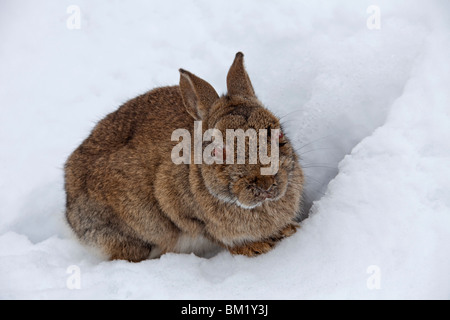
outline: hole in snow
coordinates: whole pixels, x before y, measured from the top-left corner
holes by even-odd
[[[356,32],[353,37],[342,37],[319,39],[314,38],[304,39],[304,45],[290,47],[292,53],[296,58],[286,65],[284,56],[271,57],[270,70],[277,70],[280,81],[274,81],[267,77],[261,79],[270,94],[262,94],[261,98],[280,118],[287,135],[293,143],[300,157],[306,180],[304,200],[304,219],[308,214],[313,202],[318,200],[325,194],[328,184],[338,173],[338,163],[363,139],[384,123],[394,100],[401,96],[404,87],[409,78],[413,65],[420,52],[424,37],[424,30],[410,25],[398,28],[399,21],[386,21],[385,29],[389,29],[389,34],[372,33],[365,31]]]
[[[314,201],[318,201],[325,194],[329,182],[338,175],[338,164],[346,155],[350,154],[353,148],[366,137],[372,134],[375,129],[384,124],[391,105],[402,94],[403,88],[408,79],[405,70],[405,77],[395,83],[385,84],[385,90],[381,90],[379,94],[372,94],[366,90],[355,92],[357,85],[340,90],[338,94],[329,94],[330,90],[325,88],[317,88],[317,92],[313,93],[309,101],[299,110],[294,112],[288,116],[288,120],[282,120],[283,125],[287,130],[289,135],[300,158],[300,162],[305,176],[304,203],[302,220],[307,217]],[[317,81],[321,81],[319,76]]]

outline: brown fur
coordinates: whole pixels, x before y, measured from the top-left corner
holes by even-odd
[[[171,150],[178,142],[171,141],[171,134],[175,129],[186,128],[193,134],[194,119],[203,121],[203,131],[209,128],[228,129],[249,129],[280,128],[279,120],[268,111],[255,96],[253,87],[243,65],[243,54],[238,52],[227,76],[228,95],[220,97],[207,82],[180,68],[180,86],[157,88],[129,101],[99,122],[90,135],[72,154],[65,165],[66,217],[75,234],[85,243],[99,247],[112,259],[138,261],[167,252],[176,252],[183,234],[193,239],[203,237],[227,249],[232,253],[251,256],[269,251],[277,241],[296,232],[295,218],[299,212],[303,185],[303,175],[295,153],[286,136],[280,141],[285,144],[280,147],[280,168],[276,176],[260,176],[261,164],[219,164],[205,165],[185,164],[175,165],[171,159]],[[252,209],[242,208],[256,206]]]

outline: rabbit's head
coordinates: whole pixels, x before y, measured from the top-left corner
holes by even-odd
[[[211,164],[211,159],[203,159],[200,169],[203,180],[210,194],[224,202],[231,203],[245,209],[252,209],[260,206],[267,202],[280,200],[285,194],[293,171],[299,168],[297,163],[298,159],[289,141],[282,130],[279,119],[263,106],[261,102],[256,98],[254,90],[248,75],[244,67],[243,54],[238,52],[227,76],[227,85],[228,93],[220,97],[210,84],[187,71],[180,69],[180,88],[184,103],[189,114],[193,117],[193,121],[201,121],[202,135],[209,129],[209,137],[215,136],[206,142],[203,138],[202,155],[210,156],[214,160]]]

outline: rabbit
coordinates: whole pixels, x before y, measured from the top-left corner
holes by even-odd
[[[227,249],[233,255],[255,256],[270,251],[280,240],[295,233],[299,225],[296,218],[300,213],[304,178],[297,154],[282,130],[279,120],[258,100],[244,65],[244,55],[238,51],[227,75],[227,94],[220,97],[209,83],[186,70],[180,69],[180,85],[156,88],[127,102],[100,121],[85,140],[69,157],[65,164],[66,221],[82,243],[98,248],[111,260],[119,259],[135,262],[158,257],[166,253],[194,253],[200,256]],[[279,129],[279,168],[275,175],[261,175],[262,164],[205,164],[185,163],[175,164],[171,158],[171,151],[179,141],[171,141],[171,133],[182,127],[193,134],[194,121],[201,121],[203,131],[214,128],[224,131],[228,128]]]

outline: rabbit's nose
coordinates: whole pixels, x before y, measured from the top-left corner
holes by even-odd
[[[260,191],[265,192],[270,192],[276,184],[274,177],[269,176],[267,177],[262,177],[258,179],[257,183],[257,187]]]
[[[258,188],[261,193],[263,194],[272,192],[274,187],[277,185],[275,184],[270,185],[267,189],[265,189],[260,187]]]
[[[261,193],[261,196],[265,199],[269,199],[273,197],[273,196],[272,192],[268,191],[265,191]]]

